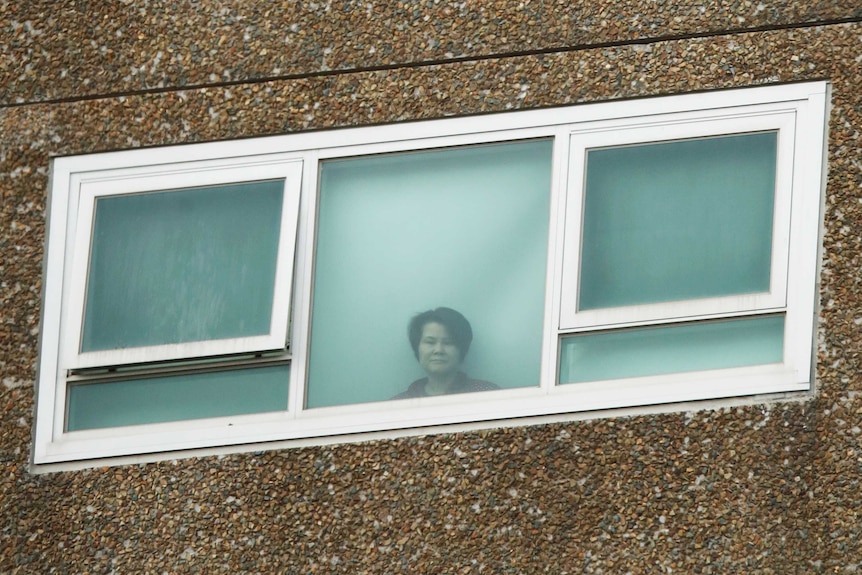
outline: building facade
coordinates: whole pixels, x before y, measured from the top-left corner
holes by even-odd
[[[370,3],[130,2],[0,2],[0,396],[2,400],[0,572],[20,573],[853,573],[862,567],[859,508],[862,467],[862,267],[862,9],[857,0],[792,2],[785,6],[745,2],[482,2]],[[786,158],[792,191],[807,188],[810,204],[787,199],[786,216],[770,221],[773,270],[806,305],[769,302],[692,314],[699,321],[721,316],[810,317],[810,367],[790,383],[688,394],[686,379],[665,399],[626,399],[639,382],[591,405],[586,396],[544,403],[522,390],[493,391],[488,402],[475,397],[454,420],[445,414],[454,404],[402,400],[403,410],[385,408],[395,387],[347,401],[354,426],[334,435],[314,430],[280,435],[258,426],[250,439],[218,439],[162,448],[147,438],[129,448],[121,424],[88,444],[87,417],[70,424],[68,400],[79,382],[100,384],[89,370],[127,361],[87,362],[82,351],[69,363],[49,342],[87,329],[49,308],[75,298],[66,269],[75,268],[69,221],[94,236],[67,205],[57,225],[58,196],[69,193],[79,207],[91,184],[68,175],[95,157],[98,179],[121,166],[130,196],[143,163],[180,170],[180,164],[277,152],[304,162],[302,177],[326,181],[328,166],[347,159],[434,149],[479,150],[484,144],[550,142],[576,148],[575,134],[608,131],[624,119],[622,146],[735,134],[775,133],[779,190]],[[307,299],[325,301],[319,274],[312,292],[311,258],[324,258],[325,200],[316,216],[307,203],[318,188],[305,182],[292,220],[299,222],[290,325],[301,333],[327,333]],[[555,272],[540,272],[535,372],[549,394],[562,385],[559,342],[583,327],[577,313],[562,321],[566,299]],[[575,168],[547,147],[552,207],[562,231],[571,218],[558,201],[570,201]],[[473,312],[475,369],[496,363],[482,340],[525,349],[531,344],[493,336],[505,329]],[[772,102],[800,86],[821,96],[825,125]],[[303,393],[303,406],[325,409],[338,402],[320,390],[336,376],[322,376],[284,392]],[[291,372],[315,372],[315,334],[290,357]],[[361,419],[364,402],[401,417],[400,423],[376,426]],[[767,118],[762,124],[697,131],[739,117]],[[785,349],[775,364],[807,366],[808,355]],[[360,361],[337,350],[323,355],[319,374],[329,365]],[[792,247],[801,223],[816,236],[800,251]],[[404,335],[409,314],[397,313],[405,361],[414,361]],[[469,374],[501,383],[524,362],[516,361],[495,375]],[[811,277],[796,285],[793,269],[811,256]],[[680,137],[644,131],[673,124],[688,126]],[[520,311],[503,306],[498,315],[521,327]],[[151,363],[176,361],[155,349]],[[674,375],[648,374],[658,387]],[[563,231],[550,252],[566,248]],[[790,113],[790,129],[773,118]],[[534,152],[515,149],[517,161]],[[487,415],[470,414],[491,403]]]

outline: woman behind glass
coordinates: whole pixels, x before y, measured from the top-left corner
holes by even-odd
[[[412,382],[403,393],[397,395],[392,399],[400,399],[459,393],[464,393],[500,389],[497,385],[486,381],[471,379],[460,370],[462,364],[471,344],[473,335],[470,323],[461,313],[446,307],[440,307],[433,310],[428,310],[413,317],[408,326],[408,337],[416,358],[428,376]]]

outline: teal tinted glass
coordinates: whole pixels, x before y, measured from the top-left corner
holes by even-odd
[[[782,362],[783,356],[784,316],[767,316],[750,318],[657,327],[631,329],[566,337],[561,340],[559,379],[560,384],[715,369],[748,366]]]
[[[321,174],[307,403],[308,408],[390,399],[425,375],[407,339],[407,323],[417,313],[444,305],[462,313],[472,325],[473,343],[460,369],[472,378],[489,381],[501,387],[535,386],[539,379],[547,252],[552,142],[532,141],[324,162]]]
[[[265,367],[160,377],[70,386],[69,391],[67,429],[71,431],[142,424],[278,411],[287,409],[289,373],[289,365]]]
[[[760,133],[593,150],[588,151],[578,309],[582,310],[769,291],[776,161],[777,132]]]
[[[96,204],[81,351],[85,352],[269,334],[270,329],[282,204],[283,180],[257,182],[98,198]]]

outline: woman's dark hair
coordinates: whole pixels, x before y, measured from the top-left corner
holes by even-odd
[[[408,325],[408,339],[418,360],[418,349],[424,326],[429,323],[438,323],[444,326],[458,349],[460,354],[460,358],[463,362],[469,350],[473,336],[471,325],[467,319],[460,313],[453,309],[445,307],[440,307],[414,315]]]

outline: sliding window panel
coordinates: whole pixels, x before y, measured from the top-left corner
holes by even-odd
[[[458,369],[470,380],[460,390],[538,386],[540,373],[549,217],[552,141],[540,140],[327,161],[321,167],[310,354],[306,407],[320,407],[394,399],[426,375],[407,337],[408,322],[418,313],[444,306],[459,311],[472,326],[473,340]]]

